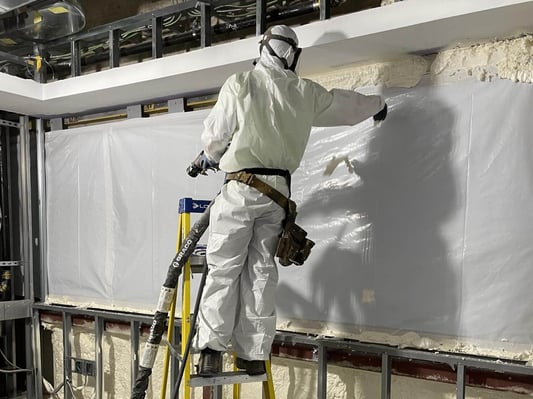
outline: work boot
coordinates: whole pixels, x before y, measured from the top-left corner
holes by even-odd
[[[247,360],[237,357],[236,360],[236,366],[238,369],[245,370],[248,375],[256,375],[265,374],[266,372],[265,362],[260,360]]]
[[[222,365],[221,352],[207,348],[206,348],[201,351],[198,366],[198,374],[202,377],[211,377],[221,373],[222,371]]]

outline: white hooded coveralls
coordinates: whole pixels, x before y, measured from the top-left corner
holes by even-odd
[[[381,96],[366,96],[353,91],[334,89],[329,91],[313,81],[299,77],[293,72],[283,68],[281,61],[263,49],[257,64],[252,71],[235,74],[227,79],[220,91],[218,101],[204,122],[204,130],[201,137],[205,153],[211,160],[219,162],[219,168],[224,172],[233,172],[249,168],[269,168],[287,170],[292,174],[299,166],[307,144],[312,126],[354,125],[379,112],[385,104]],[[276,329],[275,296],[278,274],[274,256],[285,213],[279,205],[256,189],[236,181],[231,181],[223,186],[211,209],[207,248],[208,274],[198,317],[198,332],[195,337],[194,346],[198,351],[207,347],[220,351],[227,351],[230,341],[237,356],[247,360],[266,360],[269,356]],[[289,188],[283,176],[257,176],[285,195],[289,195]],[[290,47],[281,40],[270,40],[277,54],[290,52]],[[294,35],[291,29],[281,25],[282,33]]]

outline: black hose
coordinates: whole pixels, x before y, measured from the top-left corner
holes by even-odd
[[[178,378],[175,384],[171,397],[173,399],[178,399],[178,395],[179,389],[183,376],[184,372],[188,359],[193,338],[195,334],[196,322],[197,317],[205,283],[208,272],[207,261],[204,257],[204,264],[203,268],[202,277],[200,283],[199,289],[190,323],[190,332],[187,340],[185,349],[181,364],[179,370],[178,374]]]
[[[161,341],[165,328],[165,323],[168,317],[168,309],[159,309],[155,312],[146,345],[136,379],[133,385],[131,399],[144,399],[148,385],[158,347]],[[176,287],[183,267],[194,251],[196,245],[203,234],[207,229],[209,223],[210,209],[211,205],[209,205],[197,222],[193,226],[185,238],[179,250],[173,259],[168,269],[166,279],[161,289],[174,290]]]

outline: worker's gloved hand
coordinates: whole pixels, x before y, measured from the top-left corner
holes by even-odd
[[[373,116],[374,121],[382,121],[386,119],[388,108],[386,102],[385,104],[381,111],[380,111]]]
[[[193,177],[197,177],[199,174],[206,175],[206,171],[209,169],[214,170],[218,170],[218,163],[213,161],[205,155],[204,151],[201,151],[189,166],[186,171],[189,176]]]
[[[202,152],[198,161],[199,166],[204,170],[211,169],[218,169],[218,163],[209,159],[205,154],[202,150]]]

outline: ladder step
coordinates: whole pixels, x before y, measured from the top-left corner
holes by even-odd
[[[242,371],[237,372],[224,372],[215,376],[211,377],[202,377],[198,375],[191,375],[189,383],[190,387],[196,387],[211,386],[231,384],[235,384],[257,382],[267,381],[267,374],[256,375],[250,376],[246,372]]]

